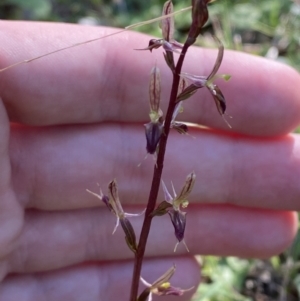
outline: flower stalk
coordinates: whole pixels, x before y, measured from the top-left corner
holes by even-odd
[[[120,223],[125,235],[125,239],[129,248],[134,254],[134,266],[130,294],[130,301],[152,301],[152,294],[161,295],[182,295],[186,290],[171,286],[169,280],[175,272],[175,266],[172,267],[152,284],[145,281],[141,276],[142,265],[153,217],[168,213],[174,228],[177,241],[174,251],[181,241],[188,250],[184,240],[184,236],[186,221],[186,213],[181,210],[189,204],[187,199],[193,188],[196,176],[194,172],[188,175],[184,185],[177,196],[173,187],[173,198],[162,181],[162,174],[167,143],[171,127],[183,134],[187,133],[188,129],[187,125],[176,121],[176,117],[182,110],[182,103],[202,87],[206,87],[211,93],[220,114],[224,117],[226,106],[225,98],[218,86],[214,83],[215,79],[221,77],[228,80],[228,75],[220,75],[216,74],[221,64],[224,50],[223,46],[218,39],[219,49],[218,57],[210,74],[206,77],[186,74],[181,71],[188,49],[196,40],[208,18],[207,4],[212,0],[192,0],[192,21],[187,39],[183,45],[174,40],[173,36],[174,32],[173,5],[171,0],[167,0],[163,8],[160,26],[162,31],[162,39],[151,39],[147,47],[139,50],[154,50],[160,48],[164,50],[164,57],[173,77],[168,107],[165,117],[160,108],[161,86],[159,69],[155,66],[152,70],[150,76],[149,94],[150,110],[150,122],[145,124],[146,148],[148,153],[153,154],[156,160],[156,164],[154,164],[152,181],[139,241],[137,243],[134,229],[127,218],[136,215],[125,213],[121,205],[118,194],[117,184],[115,180],[111,181],[108,186],[109,196],[105,196],[100,190],[100,195],[88,191],[103,201],[111,212],[117,217],[115,230]],[[156,206],[159,189],[162,182],[165,200]],[[138,295],[139,283],[141,279],[146,287],[139,297]],[[174,53],[179,53],[176,64],[174,58]]]
[[[133,275],[131,290],[130,301],[137,301],[139,283],[144,255],[153,217],[151,214],[154,211],[161,181],[162,172],[163,170],[164,160],[167,142],[174,110],[176,106],[177,93],[180,81],[180,75],[186,53],[190,45],[186,44],[183,47],[181,54],[178,59],[173,77],[171,92],[169,100],[169,104],[164,124],[164,135],[161,136],[159,146],[159,151],[157,155],[157,159],[156,164],[154,168],[151,187],[144,219],[139,242],[135,256]]]
[[[152,213],[155,208],[162,176],[166,147],[171,126],[174,119],[174,113],[177,103],[178,92],[181,80],[180,75],[186,54],[189,48],[195,41],[200,32],[199,28],[203,26],[207,19],[208,13],[206,17],[206,11],[204,11],[204,16],[197,16],[197,13],[202,14],[203,12],[198,10],[200,9],[194,7],[197,5],[204,6],[206,10],[207,0],[192,0],[192,23],[189,35],[181,50],[176,66],[172,66],[173,58],[173,52],[166,50],[165,59],[173,74],[173,78],[168,107],[164,123],[164,134],[160,136],[159,146],[159,150],[157,153],[157,160],[154,168],[151,187],[144,219],[139,241],[135,255],[134,267],[133,274],[130,297],[130,301],[137,301],[139,283],[144,255],[153,217]],[[199,18],[202,18],[201,25],[199,25]],[[166,36],[163,31],[163,37],[166,38]],[[167,53],[172,55],[171,59]],[[166,32],[171,32],[171,30],[166,30]],[[165,13],[163,9],[163,14]]]

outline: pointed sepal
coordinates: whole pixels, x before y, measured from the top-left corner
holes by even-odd
[[[151,216],[161,216],[167,214],[169,209],[173,207],[172,204],[166,201],[164,201],[160,203],[157,207],[151,214]]]
[[[162,30],[162,35],[164,40],[169,41],[173,40],[174,32],[174,27],[175,29],[174,22],[174,16],[170,16],[172,17],[168,17],[161,20],[160,26]],[[166,1],[163,7],[162,16],[165,16],[170,14],[173,13],[174,9],[173,8],[173,4],[171,0],[167,0],[169,1]]]
[[[152,299],[152,295],[154,294],[160,296],[167,296],[171,295],[176,296],[181,296],[186,292],[192,289],[193,289],[193,287],[188,289],[183,289],[172,286],[170,282],[171,277],[175,274],[176,267],[174,264],[170,269],[169,269],[160,277],[154,282],[151,284],[146,281],[141,277],[142,284],[143,283],[146,287],[146,288],[141,294],[138,298],[137,301],[151,301]]]
[[[165,61],[167,65],[174,74],[175,68],[174,57],[172,52],[166,51],[167,52],[163,53]]]
[[[134,253],[136,253],[137,248],[135,231],[134,230],[129,220],[126,217],[122,219],[121,218],[120,223],[122,228],[125,234],[125,240],[130,250]]]
[[[152,68],[150,75],[149,92],[150,114],[150,120],[155,123],[159,121],[163,114],[160,108],[161,87],[161,81],[160,70],[156,66]]]
[[[195,182],[196,176],[197,175],[193,172],[186,177],[186,179],[185,183],[179,194],[173,201],[173,205],[175,209],[179,209],[180,205],[181,206],[184,208],[188,206],[188,201],[187,199],[193,188]]]

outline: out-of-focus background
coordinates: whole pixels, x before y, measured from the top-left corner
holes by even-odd
[[[213,42],[210,35],[214,32],[220,37],[227,48],[236,49],[264,56],[282,61],[300,70],[300,0],[241,0],[237,1],[227,0],[216,0],[210,6],[210,21],[206,27],[206,32],[199,44],[205,46],[212,46]],[[143,1],[139,0],[0,0],[0,19],[11,19],[34,20],[78,23],[94,25],[106,25],[120,27],[159,16],[164,0]],[[176,19],[177,39],[181,40],[188,29],[190,20],[190,13],[185,13]],[[148,33],[159,36],[159,29],[157,23],[137,29]],[[173,0],[177,10],[190,5],[191,0]]]
[[[210,18],[203,35],[197,42],[199,46],[210,47],[215,45],[212,35],[216,34],[223,42],[226,48],[234,49],[262,56],[288,64],[300,71],[300,0],[217,0],[210,4]],[[298,235],[292,247],[278,256],[264,260],[229,258],[206,256],[201,259],[202,265],[203,282],[193,301],[295,301],[300,300],[300,235]],[[78,23],[88,25],[98,25],[122,27],[159,16],[164,0],[140,1],[136,0],[0,0],[0,19],[17,20],[15,19]],[[190,17],[190,12],[186,12],[176,18],[176,37],[177,41],[183,41],[189,27]],[[140,27],[138,30],[160,37],[160,31],[158,23]],[[174,0],[175,11],[190,5],[190,0]]]

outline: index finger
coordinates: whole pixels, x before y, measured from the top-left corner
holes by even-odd
[[[90,123],[110,121],[119,122],[147,122],[149,110],[148,97],[149,73],[155,63],[162,71],[162,108],[166,111],[172,77],[164,61],[160,49],[152,53],[132,50],[146,46],[151,37],[133,32],[124,33],[93,43],[68,50],[0,73],[0,93],[7,108],[11,121],[34,125],[44,125]],[[286,134],[295,128],[300,120],[300,97],[296,90],[300,83],[300,75],[290,67],[260,58],[232,51],[226,51],[219,73],[229,73],[233,78],[227,83],[220,82],[221,89],[227,100],[228,112],[233,117],[230,121],[233,128],[231,132],[257,136],[277,136]],[[3,29],[0,33],[2,44],[2,51],[0,55],[0,66],[3,67],[21,60],[31,58],[77,42],[114,32],[117,29],[84,27],[76,25],[2,21],[1,25]],[[219,116],[210,94],[202,88],[193,98],[185,103],[185,110],[180,119],[205,125],[214,128],[228,130],[227,126]],[[202,49],[194,47],[189,50],[183,72],[199,75],[209,75],[217,55],[217,50]]]

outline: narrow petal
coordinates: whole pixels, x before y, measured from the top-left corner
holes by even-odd
[[[97,194],[87,189],[86,190],[87,192],[95,196],[101,200],[102,201],[101,191],[100,190],[100,194]]]
[[[145,213],[146,209],[145,209],[139,213],[129,213],[125,212],[124,215],[126,217],[137,217],[143,215]]]
[[[166,52],[174,52],[180,54],[181,52],[182,47],[178,47],[178,45],[171,42],[165,41],[162,44],[163,47]]]
[[[172,203],[173,199],[173,198],[170,193],[169,193],[167,188],[163,180],[161,181],[164,194],[164,197],[165,201],[170,202],[168,203]]]
[[[172,123],[176,121],[175,120],[178,114],[182,112],[183,111],[182,102],[183,101],[181,101],[177,103],[174,110],[172,118]]]
[[[171,180],[172,189],[174,197],[175,199],[177,196],[177,195],[172,181]]]
[[[124,212],[119,199],[118,192],[117,183],[115,179],[114,180],[110,182],[108,186],[109,194],[109,202],[113,209],[116,215],[120,218],[121,218],[124,216]]]
[[[119,221],[120,221],[119,217],[117,215],[116,223],[112,233],[113,235],[115,233],[119,225]]]
[[[206,85],[207,79],[205,76],[201,76],[187,73],[181,73],[180,76],[191,81],[194,85],[195,82],[196,86],[198,82],[199,87],[202,87]]]
[[[188,253],[189,252],[190,252],[186,244],[184,239],[183,238],[181,242],[178,241],[175,246],[174,248],[174,252],[176,252],[177,248],[180,243],[183,243]]]
[[[207,78],[208,81],[214,77],[218,71],[222,62],[224,53],[224,47],[221,41],[216,37],[214,37],[214,38],[218,45],[218,55],[216,60],[212,71],[208,77]]]
[[[140,277],[141,282],[147,287],[151,287],[151,284],[148,282],[142,277]]]
[[[176,50],[174,49],[181,50],[183,49],[183,44],[180,43],[175,40],[173,40],[169,43],[171,43],[173,49]]]
[[[117,213],[115,213],[113,208],[109,202],[109,197],[103,194],[100,188],[100,194],[97,194],[87,189],[86,191],[91,194],[95,196],[101,200],[108,208],[109,210],[115,214]]]

